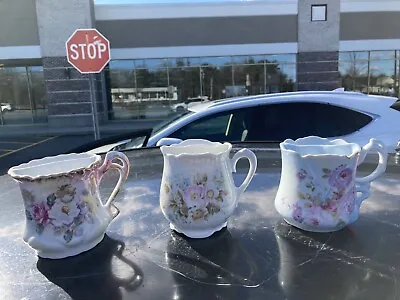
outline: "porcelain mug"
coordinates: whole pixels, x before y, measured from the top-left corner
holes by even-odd
[[[356,143],[348,143],[341,139],[331,140],[313,136],[294,140],[288,139],[280,144],[282,159],[282,167],[281,178],[275,201],[275,206],[279,214],[290,224],[304,230],[316,232],[329,232],[338,230],[357,220],[361,203],[370,196],[370,183],[386,170],[387,154],[383,143],[374,139],[362,148]],[[368,152],[377,152],[379,156],[379,162],[377,167],[370,175],[360,178],[356,177],[357,166],[363,162]]]
[[[169,220],[171,229],[192,238],[205,238],[226,227],[228,218],[232,215],[240,197],[247,187],[255,174],[257,163],[256,155],[248,149],[242,149],[235,154],[232,159],[229,157],[232,147],[230,143],[220,143],[197,139],[190,139],[174,145],[161,147],[164,159],[164,166],[160,191],[160,203],[163,214]],[[241,157],[249,160],[250,166],[247,176],[239,188],[235,186],[232,173],[236,171],[236,164]]]
[[[122,153],[114,151],[107,153],[103,163],[100,155],[86,153],[76,154],[66,154],[34,160],[9,169],[8,174],[18,182],[21,191],[25,209],[26,221],[23,238],[36,252],[39,257],[57,259],[76,255],[94,247],[102,240],[108,226],[116,215],[112,213],[111,208],[112,203],[129,174],[129,159]],[[117,170],[119,174],[119,179],[113,191],[104,205],[100,199],[99,186],[104,174],[109,170]]]

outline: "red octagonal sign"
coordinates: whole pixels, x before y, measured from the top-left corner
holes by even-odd
[[[84,74],[89,73],[100,73],[110,60],[110,46],[109,42],[100,32],[95,29],[77,29],[66,42],[66,49],[68,62],[76,68],[79,72]]]

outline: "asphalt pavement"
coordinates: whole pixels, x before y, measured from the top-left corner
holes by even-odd
[[[34,159],[66,153],[75,148],[81,146],[94,140],[93,135],[81,135],[49,136],[39,136],[33,135],[31,136],[4,137],[0,137],[0,176],[6,174],[9,168],[16,165],[27,162]]]

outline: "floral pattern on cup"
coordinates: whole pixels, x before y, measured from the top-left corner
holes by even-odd
[[[174,219],[190,222],[191,221],[206,220],[213,215],[219,213],[221,210],[221,206],[225,199],[228,193],[224,187],[222,174],[211,176],[207,174],[198,174],[190,178],[179,176],[173,179],[172,178],[165,180],[163,187],[163,192],[167,194],[169,199],[169,207],[172,211]]]
[[[302,169],[296,174],[298,180],[301,187],[305,187],[306,193],[298,192],[298,201],[291,205],[293,209],[292,216],[295,221],[311,226],[318,226],[330,219],[336,221],[336,227],[342,227],[347,224],[349,217],[353,213],[355,206],[356,191],[354,181],[355,175],[352,169],[346,165],[341,165],[332,170],[327,168],[322,168],[322,179],[328,181],[327,188],[322,190],[316,186],[314,178],[306,170]]]
[[[93,213],[96,209],[96,199],[86,189],[78,196],[75,189],[72,185],[68,184],[59,187],[57,191],[47,196],[46,200],[42,201],[38,201],[30,191],[23,189],[22,193],[25,203],[27,220],[35,223],[36,231],[38,234],[42,234],[44,230],[48,228],[52,230],[55,235],[62,235],[66,243],[70,242],[74,236],[81,236],[83,233],[81,226],[84,222],[94,223]],[[78,201],[73,201],[78,197]]]

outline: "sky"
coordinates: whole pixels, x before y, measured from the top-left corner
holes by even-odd
[[[262,0],[95,0],[96,5],[97,4],[113,4],[136,3],[141,4],[162,3],[191,3],[222,2],[239,2],[260,1],[264,1]]]

